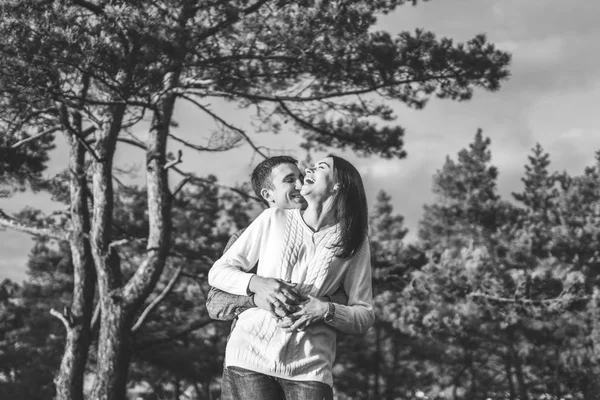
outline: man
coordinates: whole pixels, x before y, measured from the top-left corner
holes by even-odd
[[[253,171],[251,180],[253,188],[256,194],[268,208],[299,209],[304,208],[306,204],[299,191],[302,185],[302,175],[294,158],[286,156],[276,156],[262,161]],[[211,287],[207,300],[207,309],[211,318],[219,320],[234,320],[237,315],[249,308],[259,307],[271,312],[280,317],[286,316],[287,312],[292,311],[292,305],[296,304],[302,300],[301,296],[294,290],[293,286],[279,280],[271,279],[273,290],[269,299],[260,295],[246,296],[239,296],[230,294]],[[243,229],[233,235],[226,246],[225,251],[229,248],[242,233]]]
[[[296,291],[293,285],[278,279],[266,278],[268,288],[250,296],[236,296],[211,287],[207,299],[207,309],[211,318],[221,320],[234,320],[241,313],[249,308],[258,307],[270,312],[278,318],[282,318],[296,310],[295,306],[305,300],[305,297]],[[294,158],[286,156],[277,156],[264,160],[253,170],[251,181],[256,194],[268,208],[298,209],[305,208],[307,204],[299,193],[302,186],[302,175]],[[231,394],[229,388],[229,378],[227,369],[224,369],[222,383],[222,400],[229,399]],[[347,296],[342,292],[336,293],[331,301],[347,305]],[[231,237],[224,251],[230,247],[244,230],[240,230]]]

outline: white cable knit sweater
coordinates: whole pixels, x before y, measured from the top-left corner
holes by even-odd
[[[300,292],[318,297],[331,296],[342,284],[348,296],[348,305],[336,305],[335,317],[331,324],[321,323],[315,324],[302,331],[287,333],[277,327],[275,318],[268,312],[258,308],[252,308],[241,313],[228,342],[225,360],[226,366],[236,366],[273,376],[300,381],[319,381],[332,386],[332,365],[335,359],[336,341],[336,329],[349,333],[364,333],[373,323],[370,253],[368,239],[351,259],[342,259],[334,256],[334,250],[328,248],[338,240],[337,225],[314,233],[304,222],[299,210],[267,209],[259,216],[213,266],[208,275],[210,285],[232,294],[247,295],[248,284],[252,274],[246,272],[259,261],[257,275],[278,278],[296,283]]]

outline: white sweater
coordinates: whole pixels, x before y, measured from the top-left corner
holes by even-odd
[[[350,259],[342,259],[334,256],[335,249],[328,248],[338,240],[337,225],[314,233],[304,222],[299,210],[267,209],[259,216],[213,266],[208,275],[210,285],[232,294],[247,295],[248,284],[252,274],[247,272],[259,261],[257,274],[264,277],[271,277],[293,282],[301,293],[319,297],[331,295],[342,285],[348,296],[348,305],[336,305],[335,316],[331,324],[321,323],[312,325],[304,330],[288,333],[276,326],[276,320],[270,313],[259,308],[252,308],[241,313],[227,344],[225,366],[236,366],[273,376],[297,381],[320,381],[332,386],[332,365],[335,359],[336,341],[336,329],[349,333],[364,333],[374,322],[372,298],[370,252],[367,238],[358,252]]]

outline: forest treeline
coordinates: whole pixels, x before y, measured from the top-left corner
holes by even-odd
[[[491,141],[479,131],[472,142],[455,156],[449,156],[433,178],[434,202],[425,205],[416,240],[407,243],[401,210],[393,210],[391,197],[382,191],[371,206],[370,221],[376,325],[364,336],[339,335],[338,357],[334,370],[337,399],[492,399],[496,400],[595,399],[599,390],[598,333],[600,252],[600,152],[590,156],[590,165],[577,175],[553,171],[549,154],[538,144],[532,149],[524,168],[521,191],[502,199],[497,188],[498,169],[492,164]],[[217,399],[228,323],[210,321],[204,305],[208,288],[205,276],[213,261],[218,258],[231,233],[249,223],[257,204],[251,199],[219,187],[216,177],[208,176],[202,185],[183,187],[173,206],[173,239],[166,270],[132,332],[134,347],[127,386],[130,399]],[[71,316],[66,308],[73,291],[72,254],[68,243],[38,236],[27,263],[28,278],[20,284],[5,280],[0,286],[0,399],[51,399],[54,395],[54,377],[61,361],[65,339],[64,326],[50,313],[59,309],[64,319]],[[121,241],[120,254],[124,275],[133,274],[146,244],[134,239],[147,234],[146,189],[121,186],[116,189],[114,237]],[[37,226],[66,223],[65,214],[46,215],[26,207],[18,218]],[[93,337],[85,386],[93,385],[98,316],[91,320]],[[58,202],[68,203],[64,183],[46,187]]]

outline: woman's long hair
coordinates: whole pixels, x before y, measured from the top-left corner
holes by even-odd
[[[361,176],[355,167],[350,163],[344,159],[333,155],[329,155],[333,160],[333,167],[336,180],[339,186],[334,199],[334,203],[336,208],[336,218],[340,225],[340,240],[333,246],[338,248],[337,256],[343,258],[348,258],[354,255],[360,248],[367,236],[368,228],[368,211],[365,191]]]

